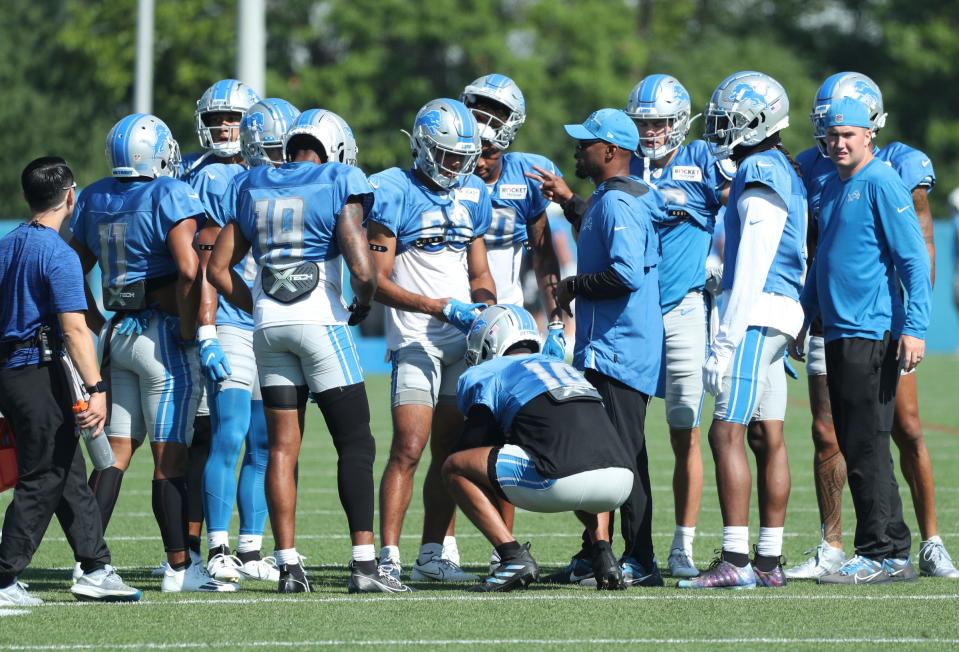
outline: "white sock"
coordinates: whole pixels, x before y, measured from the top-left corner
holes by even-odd
[[[208,538],[208,548],[211,549],[217,548],[221,546],[229,546],[229,536],[227,531],[208,531],[207,540]]]
[[[418,557],[418,563],[423,564],[427,563],[435,557],[439,557],[442,555],[443,545],[439,543],[427,543],[421,545]]]
[[[728,552],[746,554],[748,554],[748,545],[749,539],[748,526],[723,526],[722,549]]]
[[[682,549],[688,556],[692,557],[692,546],[695,535],[696,526],[688,526],[676,525],[674,532],[673,540],[671,545],[671,549]]]
[[[757,554],[766,557],[779,557],[782,552],[783,535],[784,527],[760,527],[759,536],[757,547]]]
[[[259,551],[262,549],[262,543],[263,535],[240,534],[238,539],[237,552],[240,553]]]
[[[289,548],[291,549],[277,550],[274,551],[274,556],[278,566],[287,565],[298,565],[300,562],[299,556],[295,548]]]
[[[388,561],[399,563],[400,561],[400,551],[398,546],[391,546],[387,545],[382,547],[380,553],[380,564],[384,563]]]
[[[356,545],[352,546],[352,559],[355,561],[373,561],[375,558],[375,549],[373,544],[365,544],[363,545]]]
[[[452,548],[457,549],[457,544],[455,536],[444,536],[442,545],[444,549],[448,548]]]

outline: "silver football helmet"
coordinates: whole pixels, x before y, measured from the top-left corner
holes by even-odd
[[[458,186],[473,173],[481,150],[481,139],[477,123],[473,115],[462,102],[448,98],[441,98],[429,102],[418,112],[414,120],[410,141],[414,160],[414,166],[442,188],[450,189]]]
[[[870,112],[870,122],[873,133],[877,133],[885,124],[887,114],[884,111],[881,91],[876,83],[866,75],[856,72],[840,72],[828,77],[818,89],[810,115],[817,144],[823,156],[829,156],[826,152],[824,118],[832,102],[847,96],[858,100],[867,106]]]
[[[236,121],[239,122],[248,109],[261,99],[252,88],[240,81],[233,79],[225,79],[216,82],[203,93],[197,103],[195,114],[195,127],[201,146],[206,150],[219,157],[231,157],[240,153],[241,147],[238,135],[236,139],[220,140],[214,137],[213,131],[219,129],[214,125],[207,125],[208,114],[226,112],[237,113]]]
[[[784,88],[775,79],[763,73],[751,71],[741,71],[728,76],[713,92],[706,110],[706,119],[703,137],[708,144],[711,152],[718,159],[729,158],[738,145],[752,146],[757,145],[770,136],[787,127],[789,123],[789,102]]]
[[[640,154],[655,160],[661,159],[675,150],[684,142],[692,122],[697,116],[691,116],[691,100],[688,92],[676,78],[663,74],[655,74],[646,77],[632,89],[627,102],[625,111],[634,120],[667,120],[667,130],[665,142],[657,147],[655,138],[644,138],[640,129]]]
[[[243,157],[248,166],[267,165],[275,165],[283,162],[283,140],[286,133],[300,114],[299,110],[282,98],[266,98],[250,107],[240,123],[240,141]],[[276,154],[271,159],[270,151]]]
[[[519,343],[527,343],[534,352],[541,352],[543,340],[537,328],[535,320],[527,310],[520,306],[505,304],[498,304],[490,307],[481,312],[473,323],[467,336],[467,346],[465,357],[467,364],[472,366],[503,355],[509,348]]]
[[[156,178],[163,176],[176,177],[180,166],[180,152],[178,144],[167,125],[157,117],[147,114],[131,114],[118,121],[107,135],[105,150],[106,157],[111,169],[112,176],[121,178],[142,177]]]
[[[477,121],[484,140],[491,142],[497,149],[504,150],[509,147],[526,118],[525,100],[521,91],[512,79],[500,74],[489,74],[477,79],[466,86],[459,99],[470,109]],[[508,117],[504,120],[476,106],[482,98],[503,106],[509,112]]]
[[[308,109],[300,114],[295,120],[283,138],[283,150],[288,156],[287,145],[293,136],[304,134],[314,138],[324,147],[328,162],[337,162],[355,166],[357,161],[358,149],[353,132],[345,120],[335,113],[322,109]]]

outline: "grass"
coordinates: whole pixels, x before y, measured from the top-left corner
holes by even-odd
[[[474,596],[459,586],[418,585],[419,592],[402,597],[350,596],[345,591],[349,541],[336,493],[334,452],[318,412],[312,409],[301,462],[298,543],[317,591],[309,596],[280,596],[269,583],[247,583],[236,594],[171,596],[162,594],[148,570],[162,559],[162,549],[150,504],[150,460],[141,452],[127,475],[107,540],[126,581],[145,590],[143,601],[135,605],[78,604],[68,591],[72,556],[55,521],[24,579],[46,604],[23,613],[0,609],[0,650],[229,648],[233,650],[345,647],[416,648],[577,649],[589,644],[606,647],[667,648],[816,649],[837,644],[849,649],[939,649],[959,646],[959,581],[924,579],[909,585],[842,588],[795,582],[783,590],[689,593],[673,589],[635,589],[615,594],[543,585],[504,596]],[[959,552],[959,475],[952,472],[959,460],[959,421],[955,417],[955,357],[928,357],[920,373],[921,405],[928,443],[935,464],[940,531],[947,545]],[[791,382],[787,432],[793,484],[783,553],[794,563],[817,541],[818,521],[811,466],[812,455],[805,381]],[[660,401],[651,405],[647,427],[654,492],[654,542],[663,562],[673,529],[671,484],[672,462]],[[534,554],[546,572],[564,564],[577,547],[580,531],[571,515],[517,514],[517,539],[532,541]],[[707,476],[696,548],[696,558],[702,566],[720,544],[721,525],[708,447],[704,448]],[[368,383],[378,448],[377,480],[382,470],[390,437],[388,377],[370,377]],[[458,539],[465,567],[481,572],[491,547],[461,514]],[[403,558],[411,562],[417,550],[423,508],[416,493],[401,541]],[[907,490],[903,489],[907,518],[918,551],[919,536]],[[844,509],[849,551],[854,514],[847,494]],[[758,519],[754,499],[752,539],[758,534]],[[10,492],[0,495],[0,509],[10,502]],[[267,532],[265,551],[273,546]]]

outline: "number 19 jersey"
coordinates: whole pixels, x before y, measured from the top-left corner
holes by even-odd
[[[349,314],[342,297],[342,257],[337,243],[335,230],[337,217],[351,197],[360,198],[366,215],[374,198],[370,185],[362,171],[355,167],[333,162],[323,164],[292,162],[278,167],[258,166],[237,177],[228,190],[226,213],[233,216],[241,233],[251,244],[258,271],[253,287],[255,329],[281,324],[345,324]],[[264,268],[287,269],[305,262],[315,262],[318,268],[318,285],[308,296],[288,304],[278,301],[267,295],[262,286]]]

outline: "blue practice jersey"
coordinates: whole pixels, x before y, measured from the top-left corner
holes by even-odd
[[[808,210],[805,188],[800,179],[784,154],[775,148],[750,155],[740,162],[732,184],[724,216],[725,224],[724,270],[722,284],[724,291],[733,288],[737,257],[742,228],[738,207],[739,199],[749,184],[761,184],[774,192],[781,198],[787,209],[787,218],[777,251],[768,273],[763,292],[782,295],[798,301],[802,287],[805,268],[806,235]]]
[[[880,340],[887,331],[896,339],[902,333],[924,339],[929,320],[931,286],[929,260],[909,191],[898,174],[875,158],[852,177],[844,181],[837,174],[829,179],[822,192],[819,244],[802,299],[807,321],[818,315],[822,317],[826,340],[853,337]],[[899,277],[909,294],[908,310],[904,309],[899,289]]]
[[[205,209],[196,192],[184,182],[167,177],[159,177],[150,181],[124,181],[108,176],[85,188],[78,198],[70,225],[75,239],[89,249],[97,258],[104,288],[116,290],[135,282],[176,275],[177,267],[167,245],[167,237],[172,228],[185,219],[192,218],[203,219]]]
[[[576,299],[576,337],[573,364],[580,369],[591,368],[648,395],[660,395],[663,351],[663,322],[660,304],[658,266],[660,262],[659,239],[655,232],[654,222],[662,219],[665,207],[661,193],[651,189],[637,197],[620,189],[607,189],[609,181],[599,186],[591,197],[588,208],[581,221],[577,254],[577,273],[584,274],[602,272],[611,268],[629,289],[629,294],[617,298],[593,300],[582,296]],[[631,177],[627,179],[616,178],[614,184],[626,181],[646,187],[641,180]]]
[[[575,392],[594,393],[595,389],[577,369],[543,354],[501,356],[469,368],[459,378],[457,388],[457,403],[462,414],[467,415],[473,405],[483,405],[490,409],[503,432],[509,431],[516,413],[532,399],[546,392],[556,390],[567,390]]]
[[[663,314],[667,313],[680,303],[685,295],[694,290],[703,290],[705,283],[705,265],[718,212],[722,206],[721,199],[723,188],[736,171],[729,163],[724,170],[710,152],[704,141],[697,140],[678,148],[672,161],[662,169],[649,165],[649,159],[634,155],[629,166],[631,174],[644,180],[662,193],[667,207],[666,213],[656,222],[657,232],[661,241],[662,261],[659,267],[660,293]]]
[[[211,153],[203,152],[192,152],[183,156],[181,160],[179,172],[177,176],[180,180],[193,185],[193,181],[200,171],[208,166],[219,163],[219,159]]]
[[[829,158],[822,156],[818,148],[814,146],[805,150],[798,155],[795,160],[800,169],[807,196],[808,216],[811,222],[818,224],[822,190],[827,181],[836,174],[836,167]]]
[[[239,164],[212,163],[202,167],[202,170],[190,177],[190,184],[197,192],[206,209],[207,217],[222,228],[231,218],[227,211],[229,205],[228,192],[230,185],[237,176],[246,172],[247,168]],[[232,326],[249,330],[253,329],[253,316],[233,306],[220,296],[216,318],[217,325]],[[256,264],[250,252],[233,268],[251,289],[256,276]]]
[[[492,207],[492,219],[490,227],[484,237],[488,249],[503,247],[517,243],[524,243],[528,238],[526,225],[533,222],[543,215],[550,202],[542,194],[539,183],[525,176],[524,172],[534,172],[533,165],[538,166],[560,176],[563,176],[551,160],[538,155],[511,151],[502,155],[501,172],[498,180],[488,188]]]
[[[484,236],[490,227],[491,203],[485,184],[476,176],[470,175],[461,186],[450,191],[434,191],[418,179],[413,170],[392,168],[370,176],[370,182],[375,190],[375,203],[369,219],[388,229],[396,238],[396,252],[391,279],[406,290],[428,297],[450,297],[466,302],[471,301],[467,255],[467,247],[473,240]],[[412,342],[440,345],[462,340],[462,334],[454,327],[431,316],[388,307],[386,323],[387,346],[392,351]]]

